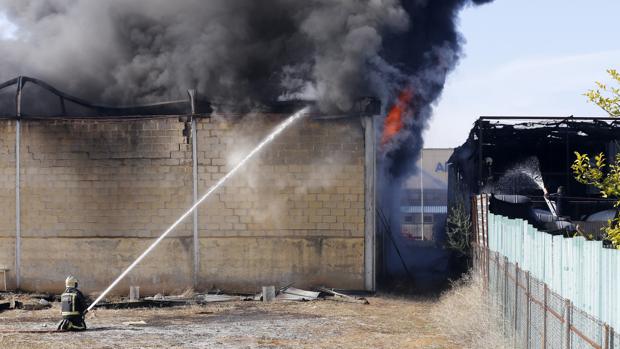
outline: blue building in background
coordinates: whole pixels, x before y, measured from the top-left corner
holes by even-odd
[[[454,149],[443,148],[441,149],[424,149],[417,164],[418,169],[417,174],[409,178],[403,186],[400,204],[399,220],[398,229],[393,229],[390,236],[383,233],[382,245],[383,251],[383,273],[387,280],[392,282],[412,285],[416,290],[423,291],[435,289],[446,283],[448,275],[448,266],[450,253],[444,249],[445,233],[445,227],[447,215],[448,183],[448,160]]]

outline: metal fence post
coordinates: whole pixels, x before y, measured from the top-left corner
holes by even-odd
[[[571,338],[572,316],[572,304],[570,300],[566,299],[565,301],[564,312],[564,343],[563,348],[566,349],[570,349],[571,347]]]
[[[505,319],[504,323],[506,324],[508,319],[508,286],[508,257],[504,256],[504,284],[503,295],[504,315],[504,319]],[[505,325],[505,333],[508,334],[508,329],[509,327]]]
[[[610,347],[610,326],[607,324],[605,324],[603,330],[604,328],[603,343],[603,349],[609,349]]]
[[[483,266],[487,269],[484,272],[486,273],[487,279],[487,287],[490,291],[490,250],[488,246],[487,245],[483,245],[484,250],[485,262],[485,266]]]
[[[531,337],[531,290],[530,277],[530,273],[528,270],[525,275],[526,279],[526,319],[525,323],[526,329],[526,343],[525,347],[530,349]]]
[[[500,256],[498,252],[495,252],[495,256],[496,266],[495,270],[496,278],[496,298],[498,305],[499,306],[503,305],[500,302],[501,290],[500,285],[501,287],[500,280],[500,274],[501,276],[500,267],[499,256]]]
[[[548,287],[546,283],[544,283],[543,307],[543,331],[542,336],[543,346],[542,344],[543,349],[547,348],[547,326],[548,304]]]
[[[519,297],[518,299],[519,277],[519,273],[520,269],[518,263],[515,263],[514,294],[514,305],[513,322],[514,336],[515,348],[516,346],[517,338],[519,333],[518,328],[518,303]]]

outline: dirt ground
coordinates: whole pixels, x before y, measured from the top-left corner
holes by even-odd
[[[459,348],[434,325],[430,315],[437,302],[433,301],[389,296],[368,297],[369,305],[323,300],[308,302],[287,302],[281,301],[273,303],[243,302],[211,303],[207,305],[154,309],[124,310],[97,310],[87,317],[88,331],[79,333],[16,333],[15,330],[52,330],[59,319],[58,303],[51,309],[34,311],[14,310],[0,313],[0,348],[243,348]],[[142,321],[146,324],[123,324]]]

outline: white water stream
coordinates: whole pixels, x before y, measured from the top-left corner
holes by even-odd
[[[557,216],[555,203],[553,202],[547,197],[548,191],[545,186],[541,172],[538,157],[532,156],[516,164],[507,171],[505,173],[496,183],[492,183],[486,190],[490,190],[493,192],[502,192],[507,188],[512,187],[512,181],[519,176],[525,176],[539,188],[543,191],[544,195],[543,197],[552,215]]]
[[[190,208],[183,214],[169,227],[130,265],[102,292],[88,308],[89,311],[99,302],[137,265],[168,235],[203,202],[214,192],[220,187],[263,148],[274,140],[282,132],[293,123],[304,116],[308,112],[308,108],[304,108],[291,116],[279,125],[259,144],[225,175],[216,183]]]

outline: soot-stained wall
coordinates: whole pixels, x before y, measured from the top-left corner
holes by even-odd
[[[189,125],[175,117],[141,120],[105,120],[21,121],[21,210],[20,287],[29,291],[60,292],[67,274],[76,275],[87,292],[101,291],[155,239],[191,205],[193,186],[191,133],[182,131]],[[197,289],[202,290],[213,287],[236,291],[256,291],[261,285],[295,283],[299,286],[323,285],[360,289],[364,288],[364,131],[358,118],[335,120],[303,120],[288,129],[200,207],[198,216],[199,250]],[[254,115],[245,116],[219,115],[197,120],[197,149],[198,191],[200,196],[258,143],[285,115]],[[192,219],[188,218],[118,285],[116,293],[126,294],[130,285],[139,285],[143,294],[159,292],[178,292],[193,286],[195,270]],[[15,121],[0,121],[0,262],[9,268],[9,287],[15,286]]]

